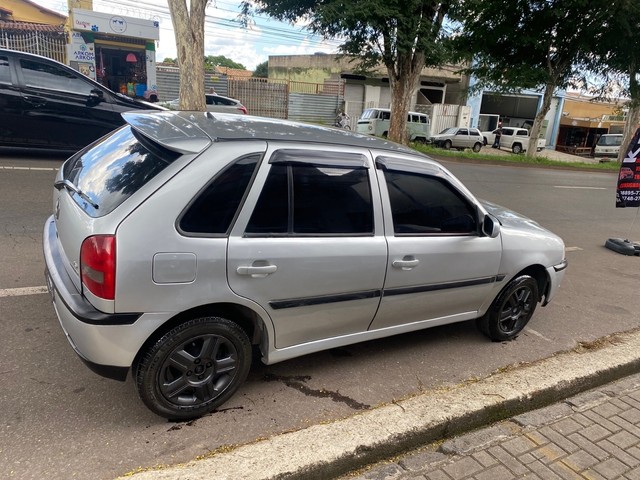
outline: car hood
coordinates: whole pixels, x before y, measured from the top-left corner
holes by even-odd
[[[527,217],[509,209],[485,200],[480,200],[481,203],[488,213],[489,213],[498,219],[501,225],[510,228],[515,228],[520,230],[524,230],[540,232],[549,232],[535,221]]]

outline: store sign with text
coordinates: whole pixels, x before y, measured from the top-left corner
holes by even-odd
[[[90,31],[96,33],[100,33],[146,39],[159,40],[159,22],[155,21],[104,13],[81,9],[72,9],[73,29],[79,31]]]

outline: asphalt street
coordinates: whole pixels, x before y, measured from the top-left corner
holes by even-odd
[[[146,410],[137,397],[130,378],[123,384],[100,378],[86,369],[68,346],[46,294],[37,289],[44,285],[41,244],[43,222],[51,211],[51,183],[61,160],[0,157],[0,249],[4,263],[0,272],[0,376],[4,385],[0,392],[0,478],[111,478],[141,468],[184,462],[217,449],[345,417],[428,390],[454,385],[515,364],[530,362],[594,342],[606,335],[640,327],[636,313],[640,306],[634,280],[640,278],[636,265],[640,258],[619,256],[603,247],[607,237],[639,238],[638,211],[614,209],[615,174],[446,162],[448,166],[476,196],[510,207],[530,217],[561,236],[568,247],[569,269],[558,295],[550,305],[537,311],[527,330],[514,342],[490,343],[468,322],[324,352],[270,366],[254,364],[248,380],[236,396],[215,413],[189,423],[169,423]]]

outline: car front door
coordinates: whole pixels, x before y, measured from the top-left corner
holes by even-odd
[[[417,322],[436,325],[475,318],[479,309],[487,300],[498,278],[501,255],[501,239],[484,236],[480,231],[478,210],[472,199],[460,183],[439,167],[417,166],[400,158],[382,155],[376,159],[377,171],[382,192],[383,204],[390,206],[385,211],[385,228],[389,251],[387,274],[380,307],[370,329],[377,329]]]
[[[22,96],[18,87],[15,72],[11,64],[14,58],[7,55],[0,55],[0,146],[18,147],[25,146],[27,140],[27,132],[29,132],[29,126],[22,114]]]
[[[261,166],[246,201],[229,238],[227,275],[230,287],[237,294],[256,302],[270,315],[275,330],[275,346],[279,349],[338,336],[366,331],[378,308],[387,260],[387,247],[384,235],[379,189],[375,187],[375,172],[369,155],[359,150],[302,147],[294,149],[288,147],[278,148],[272,146]]]
[[[23,116],[28,119],[30,143],[35,147],[44,148],[77,150],[97,139],[124,123],[112,106],[96,93],[99,89],[80,74],[52,63],[30,58],[20,58],[19,63],[18,75],[22,84]]]

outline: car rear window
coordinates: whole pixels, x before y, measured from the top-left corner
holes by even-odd
[[[91,202],[87,202],[77,192],[72,195],[77,204],[93,217],[101,217],[111,212],[142,187],[177,158],[181,155],[166,149],[137,133],[128,124],[101,140],[85,151],[78,154],[65,164],[63,174],[64,178],[72,182]]]

